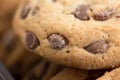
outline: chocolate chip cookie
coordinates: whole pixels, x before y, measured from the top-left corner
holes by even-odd
[[[20,37],[27,49],[28,49],[37,53],[41,56],[51,61],[68,66],[84,69],[89,69],[87,70],[96,69],[102,69],[113,68],[119,66],[120,66],[120,34],[120,20],[120,9],[119,4],[120,6],[120,0],[114,1],[116,0],[29,0],[27,3],[21,4],[17,11],[13,22],[14,24],[14,28],[16,32]]]
[[[115,69],[110,72],[108,72],[101,77],[96,80],[120,80],[120,74],[119,76],[120,70],[120,68],[116,68],[118,69]]]
[[[51,63],[45,60],[43,60],[37,64],[35,64],[37,65],[33,67],[27,74],[23,80],[50,80],[51,76],[52,77],[60,71],[60,69],[61,69],[63,68],[59,65],[54,63]]]
[[[106,73],[107,70],[89,70],[91,71],[77,69],[71,68],[66,68],[60,72],[49,80],[95,80],[101,76],[105,73]]]
[[[68,68],[67,68],[63,70],[49,80],[85,80],[86,79],[88,75],[87,71],[74,69]]]

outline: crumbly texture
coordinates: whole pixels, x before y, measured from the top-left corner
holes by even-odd
[[[120,11],[120,0],[68,0],[29,0],[28,2],[23,4],[19,7],[17,11],[13,22],[15,31],[20,37],[27,49],[34,51],[40,55],[41,56],[51,61],[68,66],[84,69],[88,69],[89,70],[94,69],[98,69],[113,68],[119,66],[120,66],[120,34],[120,19],[120,15],[119,17]],[[26,33],[30,32],[31,34],[29,35]],[[32,42],[28,44],[28,42]]]
[[[101,77],[96,80],[120,80],[120,74],[119,76],[120,70],[120,68],[116,68],[118,69],[115,69],[110,72],[108,72]]]

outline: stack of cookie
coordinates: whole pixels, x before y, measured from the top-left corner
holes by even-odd
[[[0,45],[0,58],[1,60],[16,80],[120,80],[120,59],[119,61],[120,53],[120,24],[120,0],[10,0],[12,1],[6,0],[0,0]]]

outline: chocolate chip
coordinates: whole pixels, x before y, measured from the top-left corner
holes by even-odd
[[[21,13],[21,18],[24,19],[28,16],[28,12],[29,14],[31,7],[30,9],[30,4],[28,2],[26,5],[25,3],[25,7],[24,5],[22,12]]]
[[[98,40],[100,41],[96,41],[92,43],[85,48],[88,52],[95,53],[95,54],[98,53],[102,53],[106,52],[108,48],[108,44],[104,41],[102,40]]]
[[[70,53],[69,49],[67,52],[66,50],[66,53]]]
[[[40,44],[39,40],[37,38],[34,33],[30,32],[27,32],[26,37],[26,45],[28,49],[33,49],[37,48]]]
[[[81,5],[75,10],[74,15],[75,17],[81,20],[89,20],[89,17],[87,13],[88,7],[87,5]]]
[[[120,18],[120,14],[116,14],[115,17],[116,18]]]
[[[57,0],[53,0],[53,2],[57,2]]]
[[[32,15],[34,15],[38,13],[39,11],[39,7],[37,7],[39,6],[35,7],[32,13]]]
[[[51,45],[54,49],[59,49],[63,48],[68,44],[68,40],[63,36],[59,34],[55,33],[51,35],[48,37],[48,39]]]
[[[93,14],[93,19],[99,21],[104,21],[109,19],[110,17],[111,19],[112,14],[116,11],[114,9],[110,9],[102,12],[100,12]]]

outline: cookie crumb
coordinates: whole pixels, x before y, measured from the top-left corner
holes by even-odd
[[[108,48],[108,44],[104,41],[102,40],[98,40],[100,41],[96,41],[92,43],[85,48],[87,51],[95,54],[98,53],[105,53],[106,52]]]

